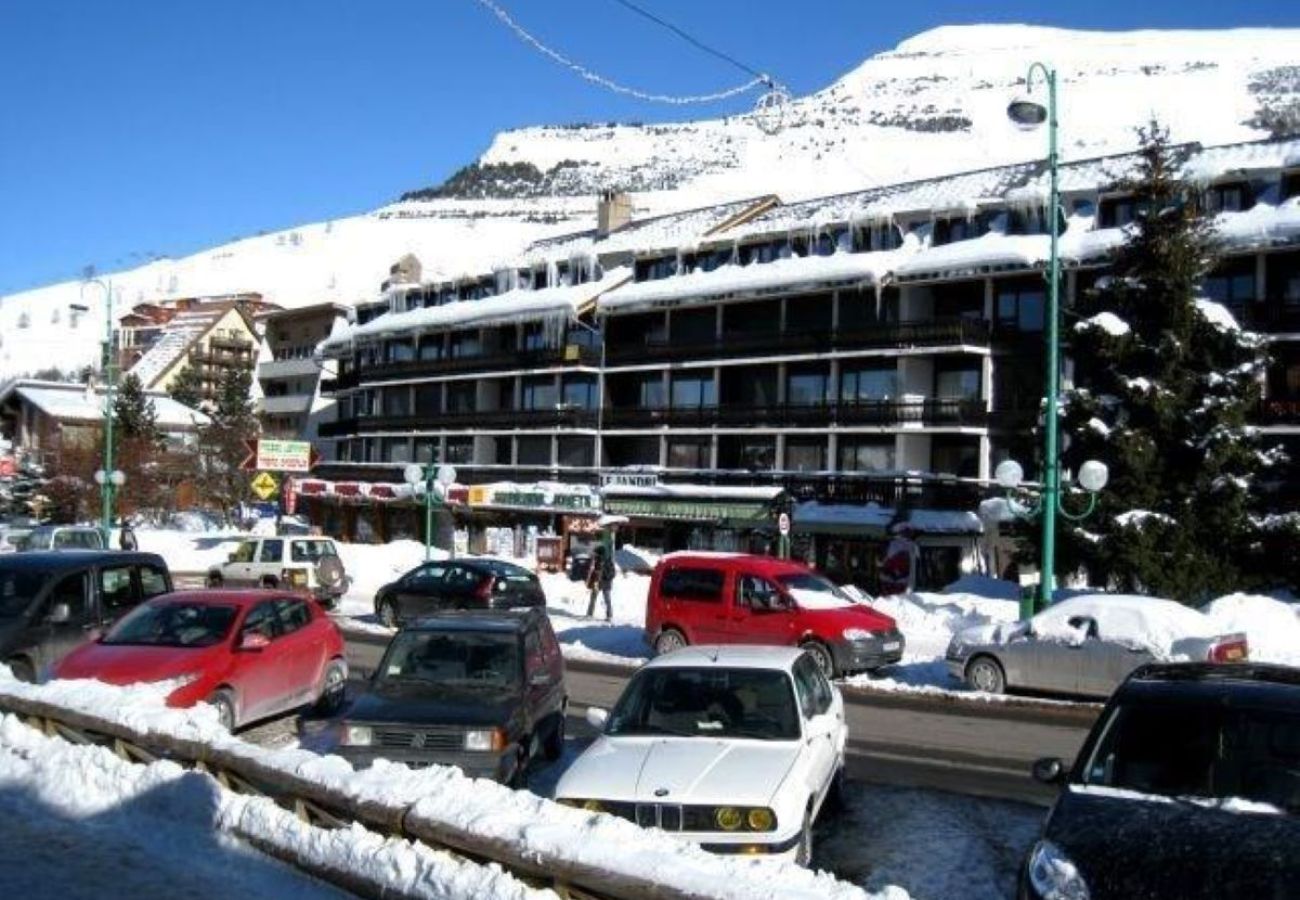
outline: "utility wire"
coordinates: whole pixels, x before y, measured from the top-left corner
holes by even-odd
[[[657,15],[628,0],[612,0],[612,1],[649,20],[667,29],[702,51],[722,60],[747,73],[757,78],[763,79],[770,87],[770,80],[767,75],[748,66],[731,56],[705,44],[674,24],[663,19]]]
[[[653,93],[635,89],[603,77],[546,45],[522,27],[500,6],[492,0],[475,0],[482,6],[491,12],[523,41],[547,57],[571,70],[584,79],[614,92],[647,101],[676,105],[698,104],[718,102],[747,92],[761,85],[771,85],[773,81],[767,76],[757,72],[749,82],[712,94],[682,96]],[[754,71],[742,66],[747,71]],[[694,43],[699,43],[688,37]]]

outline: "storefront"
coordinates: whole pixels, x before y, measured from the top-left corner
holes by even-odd
[[[560,553],[567,554],[567,539],[576,522],[596,521],[600,514],[600,497],[590,486],[547,482],[524,484],[501,482],[469,486],[465,507],[470,552],[501,556],[536,557],[538,538],[559,537],[563,543]]]
[[[610,483],[601,488],[605,514],[625,517],[630,521],[621,530],[624,542],[655,551],[698,550],[754,553],[774,555],[778,552],[777,516],[787,508],[788,498],[781,487],[725,487],[685,484],[630,484]]]

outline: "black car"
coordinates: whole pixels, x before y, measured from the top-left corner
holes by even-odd
[[[156,554],[116,551],[62,550],[8,554],[0,557],[0,659],[22,680],[32,681],[77,646],[100,633],[122,615],[147,598],[172,591],[172,581],[164,560]]]
[[[1258,664],[1148,665],[1136,671],[1115,693],[1094,726],[1070,772],[1056,759],[1038,760],[1033,771],[1037,779],[1063,787],[1022,870],[1020,897],[1047,900],[1089,900],[1155,898],[1300,898],[1300,669]]]
[[[351,705],[341,725],[340,753],[362,765],[380,758],[416,766],[442,764],[459,766],[467,774],[509,784],[521,784],[530,762],[539,755],[554,761],[563,750],[567,701],[562,653],[546,615],[541,609],[476,613],[444,612],[413,622],[394,636],[364,694]]]
[[[470,559],[426,563],[415,568],[396,581],[381,588],[375,597],[375,613],[386,626],[395,627],[410,619],[447,609],[478,610],[545,607],[545,597],[537,576],[528,570],[507,562],[489,559]]]

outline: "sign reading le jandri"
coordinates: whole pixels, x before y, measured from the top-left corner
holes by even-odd
[[[257,443],[256,469],[264,471],[273,471],[303,473],[310,472],[312,449],[310,442],[261,438]]]

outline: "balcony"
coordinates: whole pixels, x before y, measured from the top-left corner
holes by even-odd
[[[464,372],[482,372],[542,368],[571,364],[575,365],[598,366],[600,362],[600,349],[571,344],[563,347],[523,350],[498,350],[486,353],[455,357],[378,363],[357,367],[338,377],[338,389],[344,389],[357,386],[361,381],[363,371],[367,382]]]
[[[959,399],[928,398],[919,400],[829,403],[824,405],[800,405],[669,407],[608,409],[604,414],[603,425],[608,428],[705,427],[822,427],[833,425],[947,425],[981,427],[989,424],[990,414],[983,399]]]
[[[312,396],[308,394],[297,394],[293,395],[267,396],[260,401],[260,412],[272,415],[299,414],[309,411],[313,400]]]
[[[1300,397],[1269,397],[1261,400],[1257,409],[1256,424],[1267,425],[1300,425]]]
[[[862,329],[836,331],[809,331],[754,335],[736,335],[695,341],[672,339],[635,345],[609,346],[606,353],[606,362],[610,365],[706,358],[731,358],[765,354],[793,355],[828,351],[965,345],[990,346],[992,331],[986,320],[958,318],[882,324]]]
[[[1293,299],[1272,299],[1261,303],[1253,303],[1243,306],[1235,306],[1229,307],[1234,315],[1244,327],[1265,333],[1300,333],[1300,301]]]
[[[297,378],[314,377],[320,373],[321,367],[312,357],[296,358],[277,359],[259,364],[257,372],[259,381],[289,378]]]
[[[389,415],[370,415],[345,419],[320,425],[320,437],[337,437],[370,432],[455,430],[472,431],[484,429],[593,428],[597,426],[598,414],[595,410],[561,409],[447,412],[430,415],[395,416]]]

